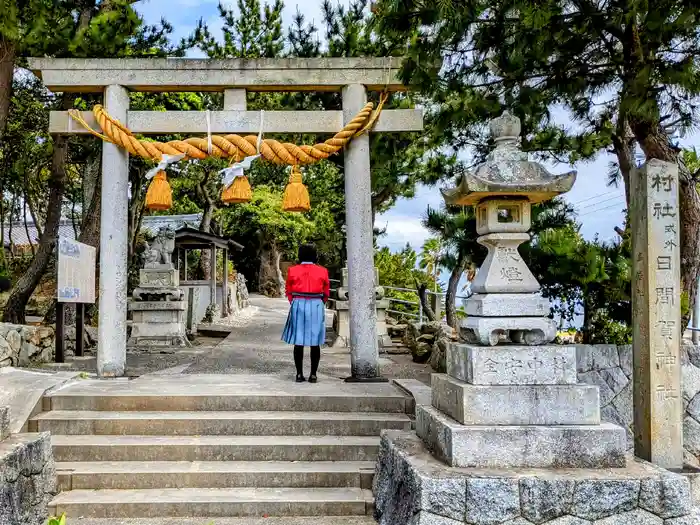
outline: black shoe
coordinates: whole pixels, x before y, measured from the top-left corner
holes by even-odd
[[[296,382],[298,383],[305,382],[306,380],[304,376],[300,374],[297,374],[296,378]]]
[[[309,382],[312,383],[316,383],[317,381],[317,376],[315,375],[311,375],[309,378]]]

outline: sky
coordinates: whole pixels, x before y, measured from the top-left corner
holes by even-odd
[[[616,237],[613,227],[622,225],[625,203],[623,187],[607,186],[609,164],[614,156],[603,154],[593,161],[578,164],[574,166],[552,163],[546,165],[552,173],[564,173],[574,169],[578,172],[576,183],[571,191],[563,197],[575,206],[582,226],[582,234],[588,239],[593,239],[596,235],[603,240],[610,240]],[[439,208],[442,202],[438,187],[420,187],[412,200],[400,199],[391,210],[377,217],[375,226],[386,229],[386,234],[377,241],[393,250],[399,250],[409,243],[418,251],[429,234],[421,225],[421,219],[428,206]],[[147,23],[156,23],[163,17],[175,27],[175,39],[190,34],[200,17],[206,21],[213,35],[220,35],[221,22],[217,10],[218,0],[142,0],[135,5]],[[285,27],[289,26],[297,9],[305,15],[307,21],[315,21],[317,26],[321,23],[321,0],[286,0],[283,20]],[[700,146],[700,133],[695,133],[679,140],[681,146]],[[569,119],[563,111],[555,111],[554,116],[556,122],[566,123]],[[348,5],[348,0],[335,0],[336,4]]]

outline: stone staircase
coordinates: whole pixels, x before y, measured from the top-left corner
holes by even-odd
[[[380,390],[328,380],[323,386],[306,384],[255,388],[240,384],[232,393],[195,384],[191,394],[181,387],[177,396],[167,391],[158,394],[158,383],[146,393],[130,388],[129,381],[101,392],[99,383],[61,390],[44,398],[44,411],[30,420],[30,431],[50,431],[61,492],[52,502],[49,511],[56,515],[66,513],[70,523],[77,518],[145,518],[202,517],[202,524],[213,518],[252,518],[306,516],[324,517],[323,523],[335,523],[328,516],[371,516],[373,509],[372,483],[380,433],[383,429],[410,429],[405,397],[391,385],[376,385]]]

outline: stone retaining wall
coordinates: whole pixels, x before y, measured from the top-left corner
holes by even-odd
[[[55,341],[55,334],[53,328],[41,326],[31,326],[0,323],[0,367],[10,366],[25,367],[35,364],[53,361]]]
[[[601,416],[604,421],[614,423],[627,429],[628,449],[633,449],[633,404],[632,400],[633,390],[632,376],[633,370],[632,345],[577,345],[577,365],[579,382],[596,385],[600,388]],[[681,351],[683,407],[685,412],[684,432],[685,462],[700,468],[700,349],[687,341],[683,341]]]
[[[9,410],[5,407],[0,407],[0,525],[45,525],[47,518],[48,504],[57,491],[55,465],[52,454],[50,436],[48,432],[37,434],[21,434],[9,435]]]
[[[435,459],[416,435],[407,431],[387,430],[382,435],[373,487],[375,496],[375,517],[380,525],[699,525],[700,511],[692,509],[688,480],[682,476],[665,471],[645,462],[633,461],[624,469],[602,469],[598,471],[582,469],[461,469],[448,467]]]

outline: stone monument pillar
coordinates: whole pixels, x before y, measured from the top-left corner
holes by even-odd
[[[680,326],[681,313],[680,258],[678,190],[678,165],[652,159],[639,170],[633,171],[631,195],[633,266],[632,291],[633,325],[635,454],[662,467],[678,469],[683,468],[683,405],[681,383],[680,339],[684,327]]]
[[[518,245],[528,239],[531,205],[568,191],[575,181],[575,172],[553,177],[538,163],[530,162],[519,146],[520,120],[506,113],[490,124],[496,146],[483,165],[466,174],[457,189],[442,192],[449,205],[476,205],[479,242],[490,250],[472,286],[477,293],[466,301],[468,316],[461,327],[468,344],[450,344],[447,353],[447,374],[432,374],[431,405],[416,405],[416,436],[404,431],[384,431],[374,484],[376,512],[380,525],[454,524],[486,525],[588,525],[668,524],[689,525],[694,522],[688,479],[646,463],[626,461],[626,432],[622,427],[601,422],[598,386],[578,384],[576,347],[552,345],[555,324],[548,318],[550,304],[540,295],[540,286],[518,253]]]
[[[341,284],[337,293],[338,297],[335,303],[335,307],[336,313],[334,321],[334,327],[337,337],[334,343],[333,348],[350,347],[350,306],[348,290],[349,288],[349,276],[347,268],[343,268]],[[378,346],[380,351],[392,345],[391,339],[388,333],[388,328],[386,322],[386,311],[389,307],[390,301],[384,297],[384,288],[379,285],[378,269],[375,268],[374,286],[375,292],[376,318],[376,326]]]
[[[179,287],[179,277],[171,259],[174,248],[174,233],[171,229],[163,228],[159,232],[151,246],[147,246],[144,267],[140,271],[139,286],[133,292],[133,300],[129,302],[129,309],[132,313],[132,328],[128,346],[132,347],[155,346],[160,347],[190,347],[186,334],[186,324],[185,313],[187,309],[187,302],[183,299],[184,293]]]

